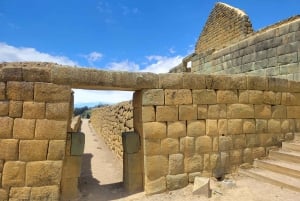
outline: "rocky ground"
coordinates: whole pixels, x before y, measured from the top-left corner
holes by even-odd
[[[162,201],[166,200],[179,201],[185,200],[210,201],[264,201],[295,201],[300,200],[300,193],[281,188],[273,185],[257,181],[251,178],[242,176],[237,174],[233,175],[228,175],[228,178],[235,184],[228,186],[225,182],[221,182],[211,179],[212,197],[208,198],[204,196],[194,195],[192,193],[193,186],[191,184],[185,188],[176,191],[172,191],[150,196],[146,196],[143,192],[129,195],[122,189],[122,163],[110,150],[89,124],[87,120],[83,119],[82,130],[86,135],[86,141],[85,152],[83,160],[82,172],[79,186],[81,194],[80,201],[96,201],[119,200],[132,201],[136,200],[147,201]]]

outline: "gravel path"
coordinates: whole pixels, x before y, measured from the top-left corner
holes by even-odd
[[[129,195],[125,193],[122,187],[122,161],[116,157],[104,142],[100,135],[99,137],[89,123],[88,120],[83,119],[82,130],[86,136],[85,153],[84,153],[81,177],[79,180],[79,187],[81,194],[79,201],[106,201],[110,200],[129,201],[182,201],[186,200],[189,201],[238,201],[296,201],[300,200],[300,193],[281,188],[280,187],[258,181],[251,178],[238,175],[231,175],[230,179],[237,185],[233,188],[226,187],[222,182],[218,182],[212,179],[211,181],[211,185],[213,192],[211,198],[192,194],[192,190],[193,186],[191,184],[184,188],[178,190],[150,196],[146,196],[143,192],[132,195]]]

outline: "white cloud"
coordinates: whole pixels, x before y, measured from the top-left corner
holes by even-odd
[[[172,47],[173,48],[169,48],[169,52],[172,54],[176,53],[175,49]]]
[[[134,71],[139,71],[139,65],[133,62],[131,62],[127,60],[119,62],[115,62],[109,63],[106,67],[106,69],[116,71],[131,71],[136,72]]]
[[[103,56],[103,54],[95,51],[87,55],[84,55],[84,56],[87,60],[90,65],[93,65],[93,61],[94,62],[101,60]]]
[[[154,56],[148,56],[147,58],[150,62],[152,61],[153,63],[147,66],[143,69],[140,71],[144,72],[163,73],[168,73],[170,69],[176,66],[182,62],[183,57],[179,55],[174,57],[170,57],[153,55]]]
[[[52,62],[60,64],[74,66],[78,64],[67,57],[63,56],[58,56],[52,55],[45,53],[40,52],[33,48],[23,47],[16,47],[8,45],[5,43],[0,43],[0,62],[7,62],[28,61],[33,61],[48,62]]]

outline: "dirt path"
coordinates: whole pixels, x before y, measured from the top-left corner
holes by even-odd
[[[235,183],[235,187],[231,188],[226,187],[222,182],[211,180],[211,185],[213,192],[211,198],[192,194],[192,183],[183,189],[150,196],[146,196],[143,192],[132,195],[127,195],[122,188],[122,161],[119,160],[106,145],[101,137],[96,134],[91,126],[89,125],[88,120],[83,119],[82,130],[86,136],[85,153],[83,159],[82,172],[79,186],[81,193],[81,197],[78,201],[106,201],[110,200],[129,201],[181,201],[186,200],[191,201],[195,200],[200,201],[262,201],[296,201],[300,200],[300,193],[281,188],[280,187],[258,181],[251,178],[238,175],[232,175],[230,179]]]

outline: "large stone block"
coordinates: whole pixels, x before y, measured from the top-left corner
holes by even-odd
[[[160,88],[171,89],[179,89],[183,88],[183,78],[182,74],[174,73],[169,73],[165,74],[159,74],[159,86]]]
[[[47,156],[48,144],[48,140],[21,140],[19,144],[19,160],[22,161],[39,161],[46,160]]]
[[[187,124],[187,135],[189,136],[198,137],[196,136],[201,136],[205,135],[206,131],[206,127],[205,120],[200,120],[196,121],[188,121]]]
[[[233,144],[233,148],[238,149],[242,149],[246,147],[246,138],[244,134],[240,135],[233,135],[232,138]]]
[[[279,119],[271,119],[269,120],[268,121],[268,132],[271,133],[281,133],[281,120]]]
[[[9,113],[9,102],[7,101],[0,101],[0,116],[7,116]]]
[[[182,154],[183,152],[185,156],[190,156],[194,154],[195,152],[195,142],[194,137],[190,137],[189,136],[181,138],[180,139],[180,151]]]
[[[169,175],[168,174],[166,178],[167,182],[167,189],[170,190],[175,190],[181,188],[182,188],[188,185],[188,176],[185,172],[185,174]]]
[[[179,105],[179,120],[197,120],[197,115],[198,109],[197,105]]]
[[[152,181],[146,179],[145,186],[145,191],[147,195],[155,194],[165,192],[167,188],[166,181],[166,177],[164,176]]]
[[[0,139],[6,138],[10,138],[12,137],[13,123],[13,119],[8,117],[0,117],[0,123],[1,127],[0,132]]]
[[[267,118],[265,119],[271,118],[271,105],[267,105],[264,104],[260,105],[256,105],[254,106],[255,112],[255,118]]]
[[[41,119],[45,118],[45,103],[41,102],[24,102],[23,107],[23,118],[30,119]]]
[[[47,119],[64,120],[68,120],[69,114],[69,103],[47,103],[46,106],[46,117]]]
[[[10,101],[9,106],[9,115],[10,117],[14,117],[16,118],[18,117],[22,117],[23,109],[23,101]]]
[[[282,105],[275,105],[271,107],[272,114],[271,117],[274,118],[281,119],[285,119],[287,116],[287,111],[286,106]]]
[[[71,90],[70,86],[60,85],[58,85],[50,83],[35,83],[34,92],[34,100],[40,102],[63,102],[61,101],[69,102],[71,97]]]
[[[300,116],[300,106],[287,106],[287,118],[298,118],[299,120]]]
[[[247,163],[252,164],[253,160],[253,158],[252,149],[248,148],[247,148],[246,149],[245,148],[243,152],[243,156],[242,160],[243,158],[243,163]]]
[[[166,176],[168,174],[169,164],[168,157],[166,156],[160,155],[157,155],[153,156],[148,156],[144,158],[145,162],[144,166],[145,168],[145,175],[147,178],[147,179],[152,181],[161,178],[162,176]]]
[[[178,106],[157,106],[156,111],[156,121],[177,121],[178,119]]]
[[[226,118],[227,114],[226,113],[226,105],[224,104],[218,104],[216,105],[208,105],[208,118],[213,119]]]
[[[15,161],[7,161],[4,165],[2,180],[2,185],[4,188],[15,187],[20,187],[25,185],[25,166],[26,166],[25,162]]]
[[[243,104],[230,104],[232,105],[228,105],[227,110],[227,118],[230,118],[235,119],[233,118],[239,119],[237,118],[243,119],[254,118],[254,110],[253,105]]]
[[[66,141],[64,140],[50,140],[49,142],[49,146],[47,156],[47,160],[61,160],[63,159],[65,155],[65,151]]]
[[[207,153],[212,151],[212,138],[208,136],[199,136],[201,137],[197,137],[195,143],[196,153]]]
[[[147,123],[143,123],[143,132],[144,138],[149,139],[150,139],[154,138],[159,139],[163,138],[167,136],[167,128],[166,123],[160,122],[145,122]]]
[[[230,151],[229,157],[230,159],[230,164],[233,165],[238,165],[242,163],[242,151],[240,150],[234,150]]]
[[[184,121],[178,121],[174,122],[168,122],[167,125],[167,136],[171,138],[175,138],[182,137],[186,136],[187,131],[185,130],[187,130],[186,126],[186,122]]]
[[[183,158],[184,160],[183,154],[171,154],[169,157],[169,169],[168,174],[173,175],[180,174],[184,173],[184,163]]]
[[[67,158],[66,156],[63,162],[62,177],[65,178],[74,178],[79,177],[81,172],[82,158],[81,156],[68,156]]]
[[[12,139],[0,139],[0,148],[1,146],[0,153],[0,159],[5,160],[17,160],[18,158],[18,140]]]
[[[63,161],[38,161],[36,162],[28,162],[26,168],[26,186],[30,186],[34,187],[52,185],[59,185],[61,180],[62,162]]]
[[[197,172],[201,172],[203,169],[203,159],[201,155],[196,154],[192,156],[186,156],[184,159],[185,172],[188,173]]]
[[[59,200],[59,194],[60,196],[59,188],[56,184],[55,186],[51,186],[33,187],[31,190],[31,200]]]
[[[218,131],[219,135],[226,135],[228,132],[228,120],[226,119],[219,119],[218,122]]]
[[[233,144],[232,137],[228,136],[220,136],[219,139],[219,150],[217,151],[228,151],[232,149],[233,148]]]
[[[238,97],[237,90],[220,90],[218,91],[217,92],[217,103],[221,103],[222,105],[222,103],[227,104],[237,103],[238,101]]]
[[[247,90],[239,90],[239,103],[241,103],[248,104],[249,102],[249,91]]]
[[[17,139],[32,139],[34,138],[35,128],[35,122],[37,122],[33,119],[25,119],[17,118],[14,120],[13,133],[13,137]]]
[[[257,90],[249,90],[248,93],[249,98],[248,100],[250,101],[247,101],[251,104],[262,104],[264,101],[264,95],[263,91]]]
[[[30,200],[30,197],[31,187],[12,187],[10,190],[9,196],[10,200]]]
[[[46,119],[40,120],[38,119],[36,123],[35,138],[38,139],[47,139],[64,140],[66,139],[67,131],[67,122],[65,121],[48,120]]]
[[[161,146],[160,139],[145,139],[144,142],[144,154],[148,156],[151,155],[159,155],[161,152]]]
[[[256,133],[267,133],[267,120],[263,119],[256,119]]]
[[[254,133],[255,133],[256,127],[255,120],[253,119],[245,119],[243,122],[243,133],[247,134]]]
[[[179,105],[192,104],[192,95],[191,90],[187,89],[182,89],[176,90],[170,89],[166,89],[165,92],[165,105]]]
[[[266,77],[252,76],[248,76],[247,79],[247,87],[248,89],[261,90],[266,90],[268,86],[268,79]]]
[[[142,93],[142,105],[146,106],[149,105],[149,106],[156,105],[164,105],[164,96],[165,98],[164,90],[162,89],[150,89],[148,90],[143,90]]]
[[[79,194],[78,185],[78,178],[63,178],[61,182],[61,200],[73,200],[77,198],[78,198],[78,192]]]
[[[271,91],[265,91],[264,94],[264,103],[267,104],[275,105],[276,104],[280,104],[281,102],[282,97],[282,93],[280,92],[276,92],[278,93]]]
[[[212,90],[205,89],[201,90],[193,90],[192,92],[193,100],[193,104],[216,104],[217,102],[217,96],[215,90]]]
[[[151,122],[155,121],[155,108],[152,106],[145,106],[143,107],[142,108],[142,122]]]
[[[198,119],[204,119],[208,118],[208,108],[207,107],[209,106],[205,105],[198,105]]]
[[[207,120],[206,121],[206,135],[218,135],[218,122],[217,120],[213,120],[209,119]]]
[[[7,83],[7,98],[11,100],[33,100],[33,83],[29,82],[16,82],[12,81]]]
[[[187,73],[183,74],[183,88],[188,89],[205,89],[206,87],[205,80],[205,76],[203,75]]]
[[[229,119],[228,122],[228,133],[229,135],[238,134],[242,134],[243,132],[243,120],[241,119]]]
[[[4,82],[0,82],[0,100],[5,100],[6,90],[6,86]],[[0,76],[1,78],[1,74]]]
[[[177,139],[171,138],[166,138],[161,140],[161,153],[166,155],[169,154],[174,154],[179,152],[179,141],[177,137]]]
[[[266,156],[265,148],[263,147],[256,147],[252,149],[252,155],[254,159],[258,158],[258,159]]]
[[[0,200],[7,201],[8,201],[9,197],[8,199],[8,190],[4,189],[1,189],[0,187]],[[1,73],[0,76],[1,78]]]

